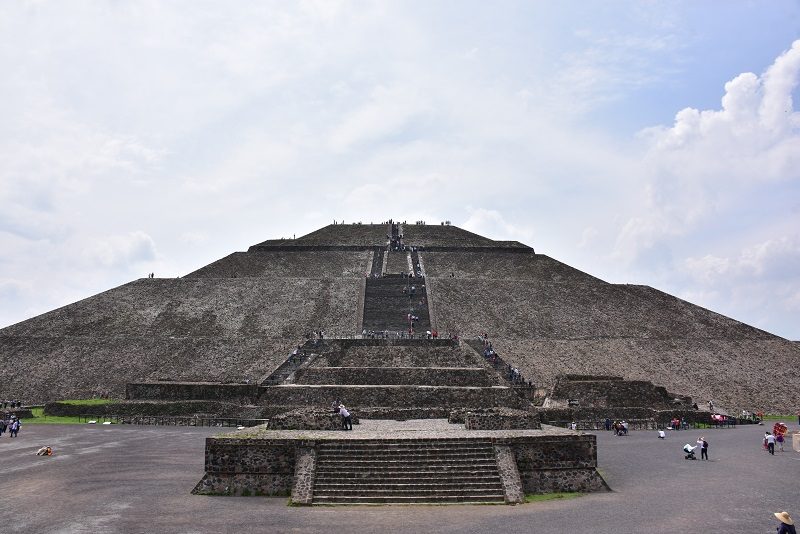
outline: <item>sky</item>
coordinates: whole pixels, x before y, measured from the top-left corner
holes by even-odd
[[[30,1],[0,2],[0,328],[155,272],[156,277],[182,276],[225,255],[270,238],[299,236],[332,222],[447,221],[490,238],[520,240],[536,250],[613,283],[646,284],[789,339],[800,340],[800,113],[792,106],[800,95],[800,3],[793,1],[523,1],[268,1],[226,3],[198,1]]]

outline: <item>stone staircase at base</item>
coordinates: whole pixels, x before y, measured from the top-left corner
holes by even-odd
[[[493,446],[490,441],[470,440],[440,440],[364,441],[348,440],[321,443],[318,450],[313,497],[313,504],[396,504],[419,503],[505,503],[505,496]]]

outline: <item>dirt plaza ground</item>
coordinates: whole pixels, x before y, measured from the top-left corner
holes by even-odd
[[[588,532],[604,533],[635,532],[692,533],[702,532],[773,533],[777,525],[771,512],[785,509],[800,519],[800,454],[787,449],[770,456],[759,447],[766,426],[745,426],[738,429],[670,432],[666,440],[658,440],[655,432],[633,432],[625,438],[598,431],[600,470],[613,491],[575,498],[513,506],[288,507],[286,498],[192,496],[190,491],[203,474],[204,439],[220,429],[171,427],[123,426],[24,425],[19,437],[11,440],[6,432],[0,439],[2,533],[81,533],[354,532],[444,532],[472,533],[495,532],[557,533]],[[684,460],[681,448],[685,442],[694,443],[702,433],[710,443],[710,462]],[[34,452],[43,445],[54,447],[54,457],[37,457]],[[789,430],[798,430],[794,421]]]

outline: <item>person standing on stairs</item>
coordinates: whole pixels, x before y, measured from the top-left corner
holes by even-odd
[[[339,409],[339,413],[342,418],[342,429],[346,431],[347,430],[352,430],[352,421],[350,412],[346,408],[343,404],[340,404]]]

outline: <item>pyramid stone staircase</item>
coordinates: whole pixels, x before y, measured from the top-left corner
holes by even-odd
[[[498,468],[493,445],[489,440],[442,440],[329,441],[319,445],[313,494],[313,504],[402,504],[425,503],[505,503],[505,493]]]
[[[430,321],[425,284],[422,278],[409,278],[396,275],[388,275],[382,278],[367,278],[364,302],[363,328],[369,331],[406,331],[409,326],[407,316],[410,312],[419,318],[414,327],[415,332],[424,332],[430,328]]]

